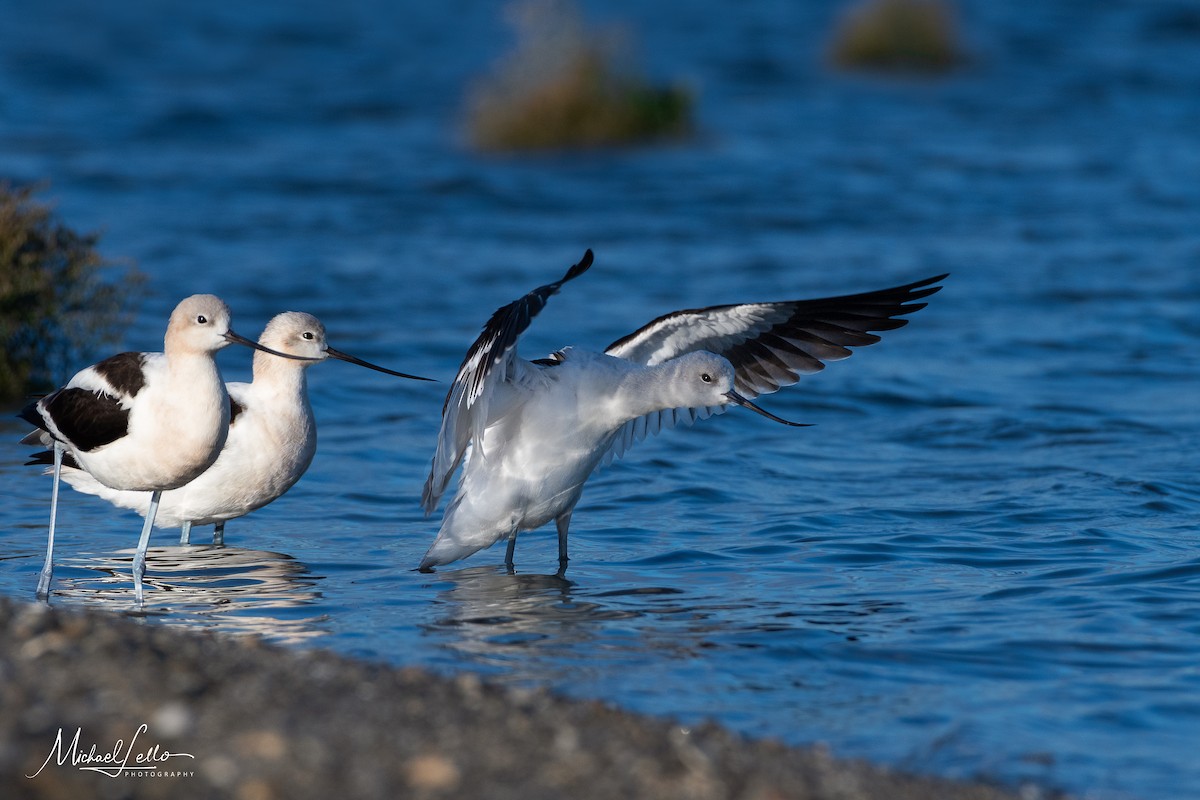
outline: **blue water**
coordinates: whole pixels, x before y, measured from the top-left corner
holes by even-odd
[[[522,343],[529,357],[569,344],[599,348],[665,311],[713,303],[815,296],[876,288],[950,271],[945,290],[903,330],[762,404],[817,427],[792,431],[740,411],[645,442],[591,482],[575,514],[567,581],[556,579],[553,529],[522,536],[512,577],[494,549],[431,576],[412,571],[438,527],[416,507],[446,386],[402,382],[336,362],[310,371],[321,448],[308,476],[281,501],[229,526],[226,549],[179,548],[164,531],[149,563],[151,620],[243,632],[400,664],[473,672],[692,722],[710,716],[748,735],[830,745],[832,752],[939,775],[1037,783],[1093,798],[1200,798],[1200,173],[1200,9],[1188,2],[961,3],[970,62],[949,77],[876,79],[832,72],[823,56],[839,3],[604,3],[591,18],[628,25],[649,74],[685,81],[698,94],[698,136],[683,144],[579,155],[479,156],[464,145],[461,109],[466,88],[506,47],[506,29],[492,3],[243,3],[229,9],[179,1],[91,4],[6,2],[0,32],[0,177],[50,183],[43,195],[71,227],[100,231],[107,256],[132,259],[151,277],[123,346],[157,350],[169,308],[190,292],[215,291],[232,305],[238,330],[254,337],[274,312],[296,308],[322,317],[335,347],[398,369],[448,379],[491,310],[560,273],[592,246],[597,266],[553,300]],[[129,560],[141,519],[71,492],[63,497],[54,604],[129,608]],[[22,424],[4,416],[0,438],[15,443],[0,464],[0,594],[31,600],[41,557],[50,483],[23,463]],[[227,378],[246,379],[249,354],[222,352]]]

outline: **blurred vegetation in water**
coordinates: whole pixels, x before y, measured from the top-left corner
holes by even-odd
[[[0,343],[0,403],[14,404],[28,395],[52,390],[118,340],[128,321],[127,307],[140,295],[145,277],[131,266],[107,260],[97,252],[98,234],[79,234],[55,219],[52,208],[35,201],[33,187],[16,188],[0,181]]]
[[[521,0],[506,9],[517,34],[516,46],[497,66],[495,72],[477,82],[467,99],[467,131],[472,142],[478,149],[498,151],[583,148],[625,145],[684,136],[691,132],[692,95],[680,86],[655,86],[621,63],[621,37],[612,32],[587,31],[577,8],[568,0]]]
[[[846,13],[834,36],[831,52],[832,61],[845,68],[884,71],[913,71],[936,72],[952,68],[966,60],[954,9],[944,0],[865,0]]]

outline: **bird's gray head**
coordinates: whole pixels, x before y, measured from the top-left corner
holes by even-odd
[[[171,315],[166,335],[166,349],[201,353],[217,351],[229,344],[231,316],[228,306],[218,297],[208,294],[191,295],[178,304]]]
[[[710,352],[700,351],[686,354],[675,359],[672,364],[672,387],[682,401],[678,407],[713,407],[725,405],[730,402],[727,394],[734,389],[735,371],[729,360]]]
[[[735,404],[749,409],[772,420],[786,425],[800,427],[806,424],[788,421],[766,411],[753,403],[735,390],[736,370],[726,358],[707,351],[700,351],[687,354],[674,360],[674,382],[679,392],[689,398],[679,407],[714,407]]]

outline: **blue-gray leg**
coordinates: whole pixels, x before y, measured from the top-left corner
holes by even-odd
[[[181,528],[180,545],[190,545],[190,536],[192,524],[191,520],[185,520],[182,524]]]
[[[505,559],[505,565],[510,575],[515,571],[514,566],[514,560],[515,544],[518,532],[515,527],[509,535]]]
[[[558,552],[559,568],[558,575],[561,577],[566,570],[568,562],[568,550],[567,546],[568,530],[571,518],[571,512],[568,512],[556,518],[556,526],[558,534]]]
[[[143,603],[144,598],[143,589],[143,580],[145,569],[146,553],[154,521],[160,502],[162,491],[158,490],[152,492],[150,504],[133,562],[133,573],[135,593],[135,603],[140,607]]]
[[[224,546],[224,533],[225,521],[222,521],[215,524],[213,536],[213,546]]]
[[[52,576],[53,564],[53,553],[57,506],[58,500],[62,459],[64,446],[56,440],[53,447],[54,462],[53,477],[52,500],[45,562],[39,577],[36,593],[38,599],[47,599],[49,594],[49,587]]]

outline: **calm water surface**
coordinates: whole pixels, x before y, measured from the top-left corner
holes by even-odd
[[[606,5],[604,13],[635,29],[648,72],[687,81],[698,92],[700,136],[682,145],[586,155],[482,158],[462,146],[459,109],[465,88],[506,46],[499,14],[478,4],[351,3],[349,8],[254,2],[229,11],[187,3],[72,4],[56,0],[7,12],[0,38],[0,177],[51,183],[47,193],[68,225],[102,232],[107,255],[133,258],[151,279],[124,346],[157,350],[169,310],[182,295],[212,290],[230,301],[238,330],[253,336],[277,310],[308,310],[325,320],[334,346],[398,369],[447,379],[491,310],[559,274],[590,245],[598,264],[548,307],[524,342],[529,357],[569,344],[599,348],[667,310],[723,302],[814,296],[875,288],[951,271],[945,290],[904,329],[763,405],[817,427],[791,431],[740,411],[646,442],[591,481],[574,518],[570,572],[556,579],[553,529],[522,536],[516,576],[503,573],[496,549],[429,576],[412,571],[438,527],[416,507],[446,386],[402,382],[336,362],[309,372],[321,446],[308,476],[280,502],[228,526],[228,548],[180,547],[163,531],[148,563],[150,621],[249,633],[395,663],[480,672],[507,684],[540,685],[690,722],[711,716],[746,734],[829,744],[835,752],[940,775],[1037,782],[1095,798],[1200,798],[1200,213],[1200,12],[1188,2],[961,4],[972,62],[950,78],[874,80],[834,74],[822,61],[835,3]],[[68,491],[63,498],[54,605],[130,607],[129,565],[141,519]],[[13,444],[0,465],[0,593],[31,600],[41,559],[50,483],[23,463],[22,424],[5,415],[0,436]],[[225,350],[220,358],[228,378],[245,379],[250,356]]]

